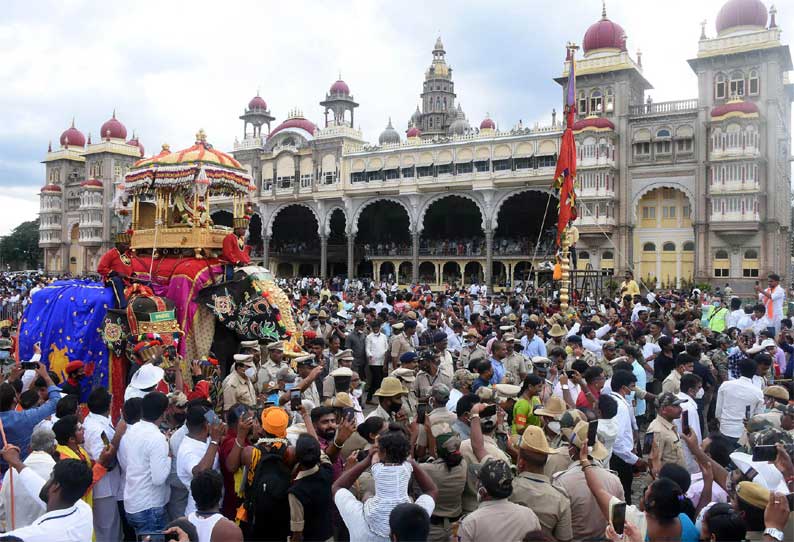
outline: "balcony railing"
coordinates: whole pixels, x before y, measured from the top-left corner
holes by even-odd
[[[760,150],[756,147],[728,147],[724,148],[715,148],[710,152],[710,158],[714,160],[725,158],[757,158],[760,154]]]
[[[711,222],[757,222],[760,220],[758,212],[749,211],[751,212],[744,211],[746,212],[736,211],[738,212],[716,212],[711,214]]]
[[[687,99],[682,100],[636,105],[629,106],[629,114],[634,117],[664,115],[688,113],[696,112],[698,107],[698,99]]]
[[[710,189],[711,193],[740,192],[750,192],[757,191],[761,188],[757,181],[746,180],[744,181],[738,180],[740,181],[730,181],[714,183],[710,185]]]
[[[589,187],[585,188],[577,188],[577,196],[583,198],[615,198],[615,193],[613,188],[608,189],[602,186],[601,187],[593,188]]]
[[[235,141],[233,149],[236,151],[259,149],[263,148],[265,139],[261,137],[247,137],[242,141]]]

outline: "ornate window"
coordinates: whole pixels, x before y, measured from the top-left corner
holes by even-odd
[[[614,109],[614,93],[612,87],[607,87],[605,90],[605,112],[612,112]]]
[[[580,91],[578,99],[578,111],[579,115],[583,116],[587,114],[587,101],[586,96],[584,91]]]
[[[720,249],[715,252],[714,261],[714,277],[728,277],[730,274],[730,264],[727,250]]]
[[[672,242],[664,242],[662,250],[666,252],[674,252],[676,249],[675,244]]]
[[[682,251],[687,252],[693,252],[695,248],[694,243],[693,241],[687,241],[683,243]]]
[[[643,251],[646,252],[655,252],[656,250],[656,246],[653,242],[648,242],[643,244]]]
[[[590,113],[602,113],[602,94],[600,90],[594,90],[590,96]]]
[[[744,75],[741,71],[736,71],[731,74],[730,85],[730,97],[739,97],[744,96],[745,92],[745,82]]]
[[[715,99],[726,99],[726,80],[725,75],[720,73],[716,75],[715,82]]]
[[[759,270],[758,251],[754,249],[748,249],[743,253],[742,268],[742,276],[748,278],[759,277]]]
[[[672,150],[672,143],[671,134],[670,130],[666,129],[659,129],[656,134],[655,150],[657,154],[662,154],[664,155],[671,154]]]
[[[758,95],[760,91],[760,87],[759,80],[758,70],[754,69],[750,71],[748,84],[749,88],[749,95]]]
[[[656,207],[652,206],[643,206],[642,209],[642,218],[645,219],[655,219],[656,217]]]

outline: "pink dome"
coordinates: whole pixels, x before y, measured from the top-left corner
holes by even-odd
[[[747,26],[766,27],[768,14],[767,9],[761,0],[728,0],[722,7],[718,13],[715,26],[719,35],[728,29]]]
[[[330,94],[341,94],[348,95],[350,94],[350,90],[347,84],[343,80],[339,79],[332,85],[329,91]]]
[[[124,125],[116,119],[114,110],[112,118],[105,122],[102,126],[100,132],[100,137],[103,139],[109,138],[120,139],[126,139],[127,135],[127,131]]]
[[[53,184],[46,184],[41,190],[42,194],[44,192],[62,192],[62,190],[60,186]]]
[[[491,118],[487,117],[481,122],[480,127],[481,130],[488,129],[495,129],[496,127],[495,123]]]
[[[267,105],[264,99],[257,94],[254,98],[252,98],[248,104],[248,110],[262,110],[267,111]]]
[[[589,117],[575,122],[571,129],[574,131],[580,131],[589,128],[600,130],[614,130],[614,124],[608,119],[601,117]]]
[[[272,138],[277,132],[290,128],[296,128],[304,130],[310,134],[313,135],[317,127],[314,123],[302,117],[293,117],[287,119],[270,132],[268,138]]]
[[[92,178],[82,182],[80,186],[82,187],[89,188],[103,188],[103,184],[100,180],[93,178]]]
[[[600,49],[610,49],[625,50],[625,33],[622,27],[618,24],[606,18],[605,12],[602,19],[590,26],[586,32],[583,41],[583,50],[585,54]]]
[[[421,134],[421,132],[419,128],[415,126],[413,126],[407,131],[406,136],[409,138],[415,137],[419,137]]]
[[[730,113],[738,113],[751,115],[759,113],[759,110],[755,103],[744,101],[735,101],[714,107],[711,111],[711,117],[714,118],[722,117]]]
[[[133,135],[133,138],[126,142],[128,146],[129,145],[138,147],[138,148],[140,152],[140,156],[143,157],[145,152],[145,148],[144,147],[139,141],[137,137],[138,136]]]
[[[63,132],[60,137],[60,144],[62,147],[67,145],[79,147],[85,147],[86,139],[82,132],[74,127],[74,121],[72,121],[72,126]]]

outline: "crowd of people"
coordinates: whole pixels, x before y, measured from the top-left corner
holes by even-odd
[[[419,249],[420,255],[438,256],[484,256],[486,252],[486,243],[484,237],[479,237],[448,239],[430,239],[422,236],[419,243]],[[493,245],[493,253],[498,256],[521,255],[534,254],[536,242],[527,237],[519,238],[495,238]],[[367,243],[363,246],[366,255],[391,256],[402,256],[411,255],[412,245],[408,242],[393,242]],[[538,245],[537,254],[541,255],[554,254],[554,235],[543,236]]]
[[[781,541],[794,538],[788,494],[794,492],[794,408],[791,398],[794,369],[794,329],[784,310],[786,291],[773,273],[748,304],[724,289],[719,296],[705,292],[643,292],[628,272],[615,299],[578,300],[566,311],[557,300],[528,291],[494,294],[480,285],[434,293],[417,285],[407,289],[355,280],[290,279],[280,282],[292,301],[302,332],[303,351],[297,352],[286,342],[243,341],[231,360],[185,360],[155,335],[139,342],[120,420],[111,417],[111,393],[101,386],[92,390],[83,404],[77,394],[86,368],[77,360],[66,366],[64,379],[48,371],[37,355],[25,364],[14,364],[0,387],[0,418],[3,442],[0,495],[0,540],[51,541],[161,540],[164,532],[179,541],[290,540],[412,541],[749,540]]]

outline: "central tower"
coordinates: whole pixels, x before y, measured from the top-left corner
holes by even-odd
[[[457,114],[455,104],[454,82],[452,80],[452,69],[445,61],[445,51],[440,37],[439,37],[432,52],[432,63],[425,73],[425,80],[423,84],[422,101],[422,111],[420,115],[414,114],[410,124],[416,125],[421,131],[421,138],[432,138],[438,136],[447,136],[450,125],[455,121]]]

